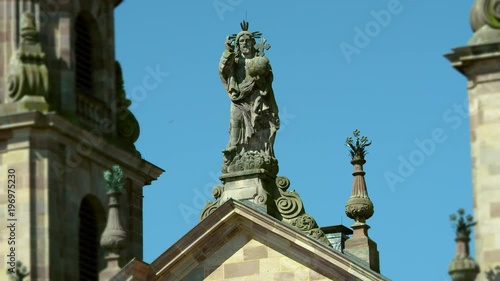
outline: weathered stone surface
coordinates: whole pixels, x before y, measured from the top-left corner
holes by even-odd
[[[354,176],[351,195],[346,204],[345,209],[345,214],[356,222],[352,226],[354,235],[345,242],[345,251],[364,261],[373,271],[380,272],[379,257],[379,253],[377,249],[377,244],[369,238],[368,233],[369,226],[366,224],[366,220],[370,218],[374,212],[374,206],[368,195],[368,192],[364,176],[363,166],[366,162],[365,157],[367,153],[366,148],[372,144],[365,135],[361,137],[359,130],[354,130],[353,135],[356,139],[355,143],[351,137],[347,137],[346,144],[350,149],[351,163],[354,168],[352,175]]]
[[[500,191],[497,186],[500,179],[497,165],[500,154],[500,146],[497,141],[500,136],[498,113],[500,109],[500,67],[497,62],[500,57],[500,43],[492,43],[478,44],[454,49],[452,53],[445,55],[456,69],[466,76],[469,82],[468,95],[471,120],[470,126],[471,132],[471,148],[473,169],[472,170],[474,218],[478,221],[475,230],[475,258],[482,271],[477,277],[477,281],[488,281],[486,271],[497,266],[499,260],[493,261],[487,257],[489,251],[499,250],[500,246],[498,242],[500,238],[500,221],[494,215],[491,208],[500,198]],[[475,5],[484,4],[484,1],[478,1]],[[498,1],[490,1],[498,5]],[[494,28],[498,32],[497,27],[487,27]]]
[[[230,200],[218,208],[214,213],[203,220],[169,249],[151,263],[148,280],[215,280],[219,281],[232,280],[256,281],[266,280],[388,280],[384,277],[360,264],[359,259],[351,260],[348,256],[323,245],[261,212],[257,211],[251,207],[238,201]],[[198,279],[189,278],[195,276],[200,276],[201,271],[205,273],[204,278]],[[114,279],[113,281],[126,280],[132,276],[123,275],[121,279]],[[126,266],[122,271],[130,271]],[[137,276],[133,278],[140,278],[145,275]]]
[[[219,74],[223,85],[231,101],[230,134],[230,140],[224,152],[224,162],[222,168],[222,173],[229,173],[254,169],[264,169],[275,175],[278,171],[277,161],[274,155],[274,141],[279,125],[278,109],[272,87],[273,75],[269,61],[263,52],[266,47],[264,38],[260,48],[256,44],[256,39],[261,38],[260,32],[248,32],[248,22],[243,21],[241,25],[242,31],[226,38],[226,48],[221,57],[219,67]]]
[[[79,144],[89,136],[86,131],[55,114],[42,114],[38,112],[26,112],[8,116],[0,116],[0,143],[4,143],[4,148],[0,154],[0,164],[4,168],[15,169],[17,185],[16,191],[17,209],[23,211],[17,213],[17,220],[24,222],[18,225],[16,239],[16,243],[29,246],[17,248],[16,257],[24,262],[36,280],[73,280],[78,277],[78,214],[83,197],[92,194],[96,204],[102,208],[106,198],[106,191],[102,171],[113,163],[120,163],[127,173],[128,192],[120,198],[122,207],[121,220],[125,229],[135,229],[129,236],[130,246],[122,252],[125,261],[142,255],[142,210],[132,206],[132,197],[142,197],[142,188],[144,184],[158,177],[162,170],[147,162],[131,155],[103,140],[98,145],[92,146],[92,151],[78,151]],[[106,215],[103,208],[101,212],[97,212],[99,225],[99,235],[104,229]],[[5,277],[7,262],[2,254],[0,268]],[[0,198],[7,198],[7,189],[0,189]],[[7,187],[7,177],[0,177],[0,184]],[[0,201],[0,210],[7,210],[7,205]],[[0,243],[7,244],[4,236],[0,236]],[[105,260],[100,256],[102,268]]]
[[[9,68],[9,74],[7,78],[6,90],[10,101],[14,102],[19,100],[26,96],[36,96],[40,99],[37,103],[45,103],[48,96],[49,90],[49,81],[48,70],[45,61],[45,54],[42,49],[40,42],[38,38],[38,33],[35,26],[35,19],[33,14],[29,12],[25,12],[22,17],[21,22],[21,40],[20,45],[13,56]],[[32,103],[28,102],[23,102],[27,110],[34,109],[34,110],[41,109],[46,112],[48,108],[37,106],[31,107]],[[16,109],[21,109],[24,107],[19,107]]]
[[[282,176],[275,179],[264,170],[253,170],[230,175],[224,175],[220,178],[225,184],[224,186],[216,185],[213,190],[215,201],[207,203],[200,216],[200,220],[202,220],[212,213],[221,205],[230,199],[249,202],[256,208],[294,227],[327,245],[331,244],[317,224],[314,218],[306,213],[300,196],[294,191],[287,191],[290,185],[288,178]]]
[[[288,179],[284,177],[276,177],[279,169],[277,160],[274,154],[274,139],[279,126],[278,108],[275,101],[272,86],[273,75],[269,61],[263,53],[269,46],[259,32],[248,32],[248,22],[243,21],[241,25],[242,31],[226,38],[226,49],[223,53],[219,66],[219,73],[224,87],[231,100],[230,135],[229,143],[224,151],[224,159],[221,180],[224,185],[216,185],[213,190],[215,201],[207,203],[200,215],[200,220],[204,219],[212,213],[220,206],[230,199],[247,202],[261,211],[287,223],[328,245],[328,240],[312,216],[305,213],[302,201],[296,192],[287,190],[289,183]],[[259,45],[254,39],[261,38]]]
[[[495,42],[500,42],[500,8],[499,10],[500,1],[496,0],[476,0],[471,10],[470,17],[470,23],[474,33],[468,44],[471,45],[477,45]]]
[[[100,280],[108,280],[119,272],[121,268],[119,264],[120,258],[120,251],[127,245],[128,241],[127,233],[124,230],[120,221],[119,200],[124,184],[122,181],[123,172],[119,165],[113,165],[111,170],[104,171],[103,175],[106,183],[107,193],[109,199],[108,206],[108,218],[106,226],[101,236],[100,244],[107,252],[105,257],[106,261],[106,268],[100,272],[99,276]]]

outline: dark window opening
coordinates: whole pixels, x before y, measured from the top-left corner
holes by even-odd
[[[95,211],[88,199],[84,199],[80,208],[79,217],[80,224],[79,225],[79,257],[80,281],[98,281],[99,244],[98,233],[98,225],[97,216]]]
[[[92,36],[89,24],[82,16],[78,16],[75,27],[76,29],[76,44],[75,48],[76,72],[76,88],[86,94],[92,94],[93,82],[93,47]]]

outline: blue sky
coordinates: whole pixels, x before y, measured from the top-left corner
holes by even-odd
[[[280,164],[280,175],[287,176],[304,201],[307,212],[315,217],[321,226],[340,224],[350,225],[354,222],[345,216],[344,207],[351,191],[352,171],[345,140],[355,128],[372,140],[365,168],[369,194],[375,206],[375,215],[368,220],[370,237],[378,243],[382,273],[394,280],[423,280],[448,280],[447,267],[454,254],[454,235],[448,217],[460,207],[472,212],[471,166],[466,81],[443,56],[454,47],[463,46],[472,35],[467,18],[473,1],[374,0],[370,1],[290,1],[286,2],[245,0],[189,1],[129,1],[122,3],[116,10],[116,54],[123,67],[126,91],[133,104],[131,108],[141,125],[141,136],[136,144],[145,159],[166,170],[159,180],[144,188],[144,260],[149,263],[197,224],[199,213],[210,196],[213,185],[217,184],[222,162],[222,149],[227,145],[230,102],[218,77],[217,68],[226,35],[240,31],[239,22],[246,17],[252,31],[259,30],[272,46],[266,53],[272,64],[274,75],[273,86],[280,112],[282,125],[275,142],[275,152]],[[144,85],[144,79],[149,75],[155,79]]]

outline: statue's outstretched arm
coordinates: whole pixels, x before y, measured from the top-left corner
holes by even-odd
[[[232,74],[235,57],[234,50],[234,48],[231,41],[229,36],[227,36],[225,40],[225,49],[220,60],[219,67],[219,74],[222,82],[225,88],[228,89],[228,82],[229,78]]]
[[[234,53],[229,51],[230,50],[225,50],[222,55],[219,65],[219,74],[222,82],[226,88],[227,90],[228,79],[230,76],[233,70],[234,60]]]

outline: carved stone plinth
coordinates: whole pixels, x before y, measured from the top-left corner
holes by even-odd
[[[345,252],[349,253],[353,255],[366,262],[373,271],[380,272],[379,255],[377,248],[377,244],[372,240],[368,236],[368,230],[370,227],[365,223],[356,223],[351,226],[353,230],[353,235],[345,243]]]
[[[275,178],[274,176],[263,169],[257,169],[251,170],[225,174],[220,177],[221,180],[224,184],[224,191],[219,202],[219,206],[231,198],[240,201],[248,201],[257,205],[266,213],[274,213],[275,209],[274,200],[267,200],[274,198],[276,193]]]
[[[306,213],[303,203],[299,195],[294,191],[287,191],[290,185],[288,178],[282,176],[275,177],[264,169],[257,169],[255,170],[245,171],[222,175],[220,178],[225,185],[216,185],[213,189],[212,194],[216,200],[212,202],[209,201],[200,214],[200,220],[204,219],[212,213],[225,202],[231,199],[250,203],[255,207],[279,220],[292,226],[311,237],[320,241],[320,242],[330,246],[329,241],[312,216]]]

